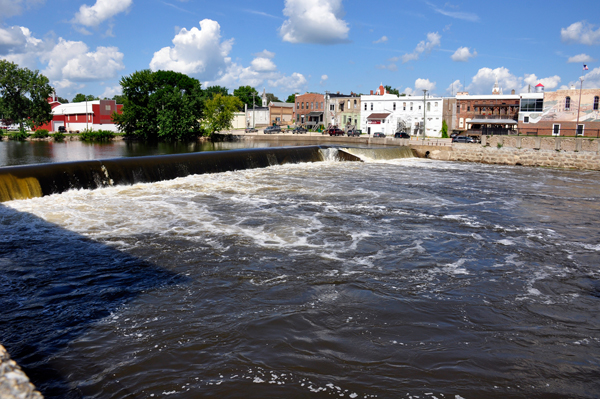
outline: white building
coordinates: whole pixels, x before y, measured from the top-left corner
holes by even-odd
[[[263,91],[261,98],[261,106],[256,105],[252,107],[245,106],[246,123],[246,127],[264,127],[270,125],[270,117],[269,108],[267,102],[267,98],[265,88]]]
[[[423,133],[423,126],[425,126],[425,136],[430,137],[441,137],[443,102],[442,97],[404,96],[399,96],[387,93],[381,84],[379,88],[375,93],[361,96],[361,130],[365,133],[371,134],[379,132],[389,136],[398,131],[403,131],[413,135],[419,135]]]

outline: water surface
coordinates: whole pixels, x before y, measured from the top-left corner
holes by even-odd
[[[187,177],[165,182],[67,193],[0,205],[1,250],[0,333],[2,342],[48,398],[331,397],[360,398],[596,398],[600,389],[600,272],[600,175],[596,172],[568,171],[403,159],[362,163],[321,162]]]

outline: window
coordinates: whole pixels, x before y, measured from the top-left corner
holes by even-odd
[[[403,105],[403,110],[406,111],[406,102],[404,102]]]
[[[315,110],[314,109],[314,102],[311,102],[311,109]]]
[[[459,128],[463,128],[464,124],[464,120],[465,119],[461,118],[459,120]]]
[[[431,104],[429,101],[427,104],[427,110],[428,112],[431,111]]]
[[[565,110],[570,110],[571,99],[568,95],[565,100]]]
[[[352,101],[348,100],[347,107],[347,109],[350,109],[351,107],[351,102]]]
[[[364,109],[366,112],[367,108],[367,103],[365,103],[364,105]]]
[[[461,107],[460,104],[457,103],[457,112],[460,112],[461,111]]]
[[[470,111],[471,109],[470,105],[468,106],[467,107],[467,111]]]
[[[357,106],[357,101],[355,98],[354,103],[354,107],[356,110]]]
[[[323,102],[321,102],[320,105],[321,105],[321,109],[325,109],[323,107]]]
[[[300,109],[300,102],[297,102],[297,109]]]
[[[529,123],[529,116],[524,116],[523,121],[525,123]]]
[[[553,135],[559,135],[560,133],[560,124],[553,124],[553,132],[552,130]]]
[[[523,112],[543,112],[543,99],[521,99],[520,110]],[[511,112],[513,112],[512,109]]]
[[[413,104],[411,101],[410,105],[410,109],[412,112],[413,108]]]
[[[438,102],[435,102],[434,105],[436,109],[438,106]]]
[[[418,109],[421,110],[421,105],[419,105]]]
[[[335,104],[330,104],[330,111],[335,111]]]
[[[304,102],[302,102],[301,105],[301,109],[304,109]]]
[[[370,110],[373,111],[373,103],[371,103],[370,106]]]
[[[599,105],[600,97],[598,96],[596,96],[594,97],[593,110],[597,110],[599,109]]]
[[[577,126],[576,133],[577,136],[583,136],[584,132],[584,126],[585,125],[581,124]]]
[[[109,105],[105,105],[105,109],[106,111],[110,111],[111,110],[111,106]]]
[[[395,112],[396,108],[396,104],[394,101],[393,105],[393,109]]]

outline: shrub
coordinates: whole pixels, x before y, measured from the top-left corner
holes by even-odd
[[[104,130],[100,130],[94,131],[90,129],[85,129],[87,130],[82,131],[79,136],[81,141],[88,141],[99,142],[108,141],[112,140],[116,135],[111,131]]]
[[[41,139],[49,137],[49,133],[48,130],[44,129],[39,129],[34,132],[31,137],[35,138],[39,138]]]
[[[52,137],[54,141],[63,141],[65,137],[65,135],[61,132],[57,132],[53,134]]]
[[[8,137],[12,140],[22,141],[26,141],[29,137],[29,132],[28,134],[22,126],[19,131],[15,133],[13,133]]]
[[[497,148],[499,149],[503,147],[503,146],[501,143],[497,143]]]

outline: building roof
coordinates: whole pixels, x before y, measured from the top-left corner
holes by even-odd
[[[276,102],[272,102],[268,105],[275,107],[293,108],[294,107],[294,103]]]
[[[544,85],[540,83],[535,86],[536,87],[544,87]]]
[[[99,105],[101,100],[91,101],[83,102],[62,104],[52,109],[52,113],[55,115],[71,115],[80,114],[93,113],[92,105]]]
[[[391,113],[372,113],[366,118],[371,120],[374,119],[383,119],[387,118],[390,114]]]
[[[319,116],[323,114],[323,111],[313,111],[309,113],[308,116]]]

